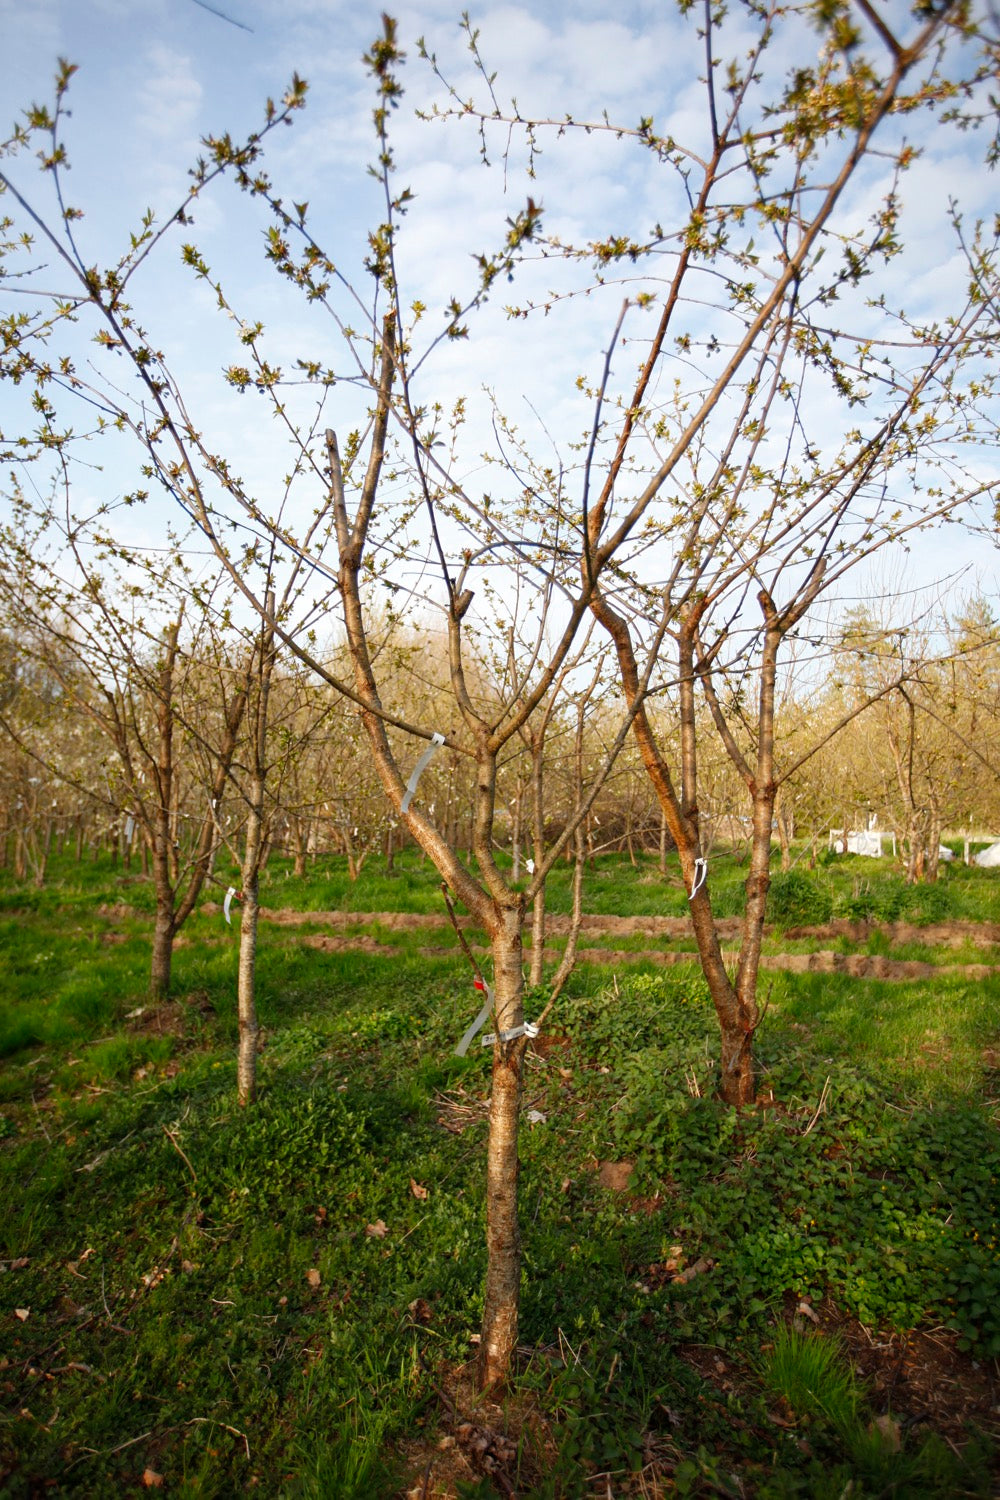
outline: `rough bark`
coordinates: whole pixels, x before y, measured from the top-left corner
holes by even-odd
[[[242,898],[238,984],[238,1098],[243,1107],[255,1101],[257,1094],[257,1060],[260,1030],[257,1015],[255,977],[259,911],[259,878],[263,848],[264,810],[267,770],[267,736],[270,687],[274,658],[274,630],[275,598],[273,590],[268,590],[257,658],[256,687],[250,749],[251,767],[243,863],[241,872]]]
[[[256,1007],[255,976],[259,907],[259,832],[253,836],[248,826],[247,843],[256,838],[255,848],[250,852],[244,868],[252,862],[252,872],[243,884],[238,975],[238,1044],[237,1077],[239,1103],[244,1106],[255,1101],[257,1096],[257,1058],[259,1042],[259,1026]]]
[[[155,999],[163,999],[169,994],[171,981],[173,944],[176,931],[173,918],[172,892],[167,902],[158,901],[154,925],[150,974],[150,996]]]
[[[508,1043],[497,1042],[494,1047],[487,1161],[486,1201],[488,1258],[478,1365],[478,1383],[481,1389],[492,1388],[507,1377],[517,1347],[521,1266],[520,1236],[518,1218],[518,1136],[525,1044],[523,1037]],[[519,904],[501,911],[492,941],[494,968],[495,1019],[498,1032],[519,1026],[523,1023],[522,930],[523,912]]]

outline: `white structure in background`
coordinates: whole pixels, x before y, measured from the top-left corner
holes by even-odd
[[[876,813],[870,813],[868,820],[868,827],[863,830],[846,831],[846,853],[881,858],[883,853],[882,840],[887,837],[891,840],[892,853],[895,858],[897,851],[895,831],[884,833],[877,828],[878,818]],[[844,853],[845,830],[830,828],[828,838],[828,848]]]
[[[1000,841],[997,841],[978,853],[973,858],[973,862],[977,867],[994,868],[1000,867]]]

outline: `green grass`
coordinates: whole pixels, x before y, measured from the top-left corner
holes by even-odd
[[[820,1497],[839,1497],[846,1492],[878,1495],[911,1496],[976,1493],[967,1488],[971,1478],[968,1466],[935,1434],[917,1434],[906,1446],[901,1425],[890,1412],[876,1413],[868,1403],[866,1392],[838,1341],[817,1332],[804,1333],[782,1324],[761,1361],[760,1370],[765,1385],[780,1398],[807,1439],[808,1449],[815,1457],[810,1478],[810,1494]],[[765,1489],[765,1494],[790,1492],[779,1487]]]
[[[439,1392],[475,1348],[485,1251],[482,1226],[488,1054],[455,1059],[452,1048],[478,1007],[463,955],[422,956],[422,947],[447,947],[448,931],[405,934],[362,920],[357,927],[393,951],[317,951],[292,927],[262,924],[258,996],[265,1033],[259,1106],[240,1111],[234,1089],[236,934],[216,915],[193,918],[175,958],[175,1001],[154,1013],[145,998],[148,917],[100,914],[125,898],[112,870],[54,864],[51,887],[21,891],[2,873],[0,1147],[0,1493],[140,1494],[147,1467],[176,1495],[395,1495],[417,1443],[430,1458],[449,1420]],[[581,966],[546,1031],[552,1050],[528,1061],[522,1153],[524,1361],[505,1400],[519,1494],[556,1497],[593,1493],[592,1476],[611,1471],[622,1493],[651,1458],[681,1494],[842,1495],[989,1493],[988,1459],[973,1445],[963,1461],[922,1428],[892,1454],[872,1431],[866,1396],[834,1347],[828,1374],[800,1377],[828,1393],[819,1409],[795,1394],[794,1371],[825,1346],[783,1334],[786,1298],[827,1298],[869,1327],[944,1326],[980,1361],[1000,1354],[999,1161],[989,1060],[997,1035],[997,983],[872,984],[836,976],[776,974],[759,1044],[764,1086],[778,1103],[736,1116],[715,1102],[716,1026],[698,970],[637,964],[618,971]],[[727,1393],[697,1375],[688,1352],[710,1346],[745,1373]],[[623,861],[620,909],[663,893]],[[602,1188],[595,1162],[629,1162],[628,1191]],[[779,1390],[803,1427],[779,1430],[768,1414]],[[371,873],[368,912],[392,909],[386,893]],[[786,1350],[786,1368],[759,1360],[764,1345]],[[428,877],[420,910],[441,900]]]

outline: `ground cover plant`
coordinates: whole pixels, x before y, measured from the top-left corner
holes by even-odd
[[[241,1489],[302,1496],[688,1494],[912,1496],[992,1493],[999,1319],[996,975],[971,982],[949,971],[932,985],[776,972],[758,1041],[763,1081],[756,1108],[736,1114],[715,1101],[719,1032],[698,970],[627,961],[583,964],[527,1059],[522,1165],[525,1279],[518,1369],[505,1393],[477,1402],[470,1385],[484,1264],[481,1162],[489,1086],[489,1056],[454,1057],[454,1046],[478,1005],[466,960],[446,930],[379,924],[370,914],[398,909],[403,878],[364,872],[370,893],[337,949],[315,946],[316,923],[263,921],[258,998],[265,1033],[258,1105],[241,1111],[235,1090],[236,945],[215,900],[194,917],[176,954],[173,997],[153,1004],[146,995],[151,904],[142,880],[98,865],[56,862],[41,891],[0,875],[2,974],[0,1106],[0,1492],[15,1497],[40,1493],[226,1495]],[[351,901],[339,867],[316,869],[314,914]],[[651,866],[617,862],[622,908],[646,903]],[[434,876],[403,860],[416,914],[433,915]],[[987,905],[987,873],[948,879],[958,906]],[[836,907],[854,877],[834,866],[811,874]],[[261,901],[277,911],[272,892],[304,893],[272,863]]]

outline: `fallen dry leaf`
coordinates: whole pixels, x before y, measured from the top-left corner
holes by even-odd
[[[671,1277],[674,1283],[687,1283],[699,1275],[711,1270],[714,1265],[714,1259],[702,1257],[684,1270]]]
[[[306,1279],[309,1285],[314,1289],[318,1288],[321,1284],[321,1274],[317,1268],[310,1268],[306,1273]]]
[[[888,1414],[877,1416],[872,1425],[880,1433],[885,1444],[889,1451],[894,1453],[900,1451],[902,1441],[900,1424]]]
[[[429,1196],[429,1189],[418,1183],[412,1177],[409,1181],[410,1191],[415,1198],[421,1201],[426,1200]]]
[[[155,1471],[148,1467],[144,1472],[142,1478],[142,1483],[144,1487],[151,1488],[162,1488],[164,1482],[162,1474]]]
[[[366,1236],[380,1239],[385,1237],[388,1233],[387,1226],[381,1218],[372,1223],[368,1224],[365,1231]]]
[[[426,1325],[432,1321],[432,1311],[428,1303],[423,1298],[417,1298],[408,1305],[408,1311],[411,1317],[415,1322]]]
[[[15,1308],[14,1311],[17,1318],[22,1322],[27,1321],[30,1315],[30,1309],[24,1308]]]

